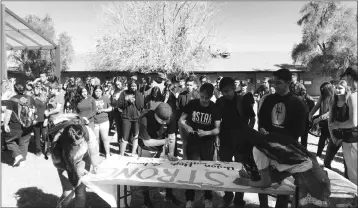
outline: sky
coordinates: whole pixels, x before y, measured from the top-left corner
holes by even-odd
[[[292,62],[290,56],[290,52],[294,44],[300,42],[301,38],[301,29],[296,23],[300,16],[299,12],[302,7],[308,1],[233,1],[223,2],[219,2],[225,4],[221,6],[217,19],[220,23],[217,28],[219,37],[225,47],[233,53],[237,52],[241,54],[250,53],[272,53],[281,54],[276,59],[282,63]],[[96,1],[78,1],[74,2],[64,1],[46,1],[42,2],[30,1],[3,1],[6,7],[21,17],[32,14],[42,17],[46,14],[50,15],[54,22],[57,34],[65,31],[72,37],[72,41],[75,52],[75,60],[77,60],[89,51],[93,50],[96,44],[95,39],[102,25],[98,17],[101,11],[101,6],[109,3],[105,1],[100,2]],[[357,3],[353,1],[341,3],[357,10]]]

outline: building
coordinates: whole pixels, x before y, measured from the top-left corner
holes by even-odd
[[[251,91],[255,90],[261,83],[264,77],[272,77],[272,72],[282,67],[287,68],[294,72],[298,73],[298,79],[306,88],[309,95],[313,96],[317,96],[320,94],[319,87],[323,82],[331,80],[333,78],[319,75],[309,72],[307,72],[305,67],[288,64],[277,65],[277,63],[281,63],[291,61],[280,58],[281,57],[287,57],[285,53],[279,52],[246,52],[244,53],[232,53],[226,58],[215,58],[210,60],[201,68],[196,69],[194,72],[199,77],[204,74],[208,76],[213,84],[215,82],[218,76],[227,76],[248,81],[248,90]],[[131,73],[125,72],[100,70],[102,71],[89,71],[88,63],[84,57],[79,57],[81,58],[75,59],[75,63],[70,71],[61,72],[61,81],[63,82],[70,77],[85,77],[89,75],[97,77],[102,81],[118,76],[125,76],[129,77]],[[22,80],[22,79],[26,79],[26,76],[14,71],[9,71],[9,77],[15,76]],[[137,74],[139,80],[144,76],[153,76],[153,74]]]

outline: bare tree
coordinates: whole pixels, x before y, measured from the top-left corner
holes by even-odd
[[[200,66],[210,55],[209,46],[216,41],[215,29],[216,25],[214,20],[220,5],[214,2],[163,2],[159,1],[151,2],[132,1],[128,2],[112,3],[104,6],[101,17],[105,25],[105,30],[101,32],[100,36],[97,41],[96,51],[91,55],[93,62],[93,69],[100,70],[137,71],[144,73],[156,71],[165,71],[168,73],[177,73],[190,71]]]

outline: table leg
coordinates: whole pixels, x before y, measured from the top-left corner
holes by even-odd
[[[120,185],[115,186],[117,187],[117,208],[120,208],[120,202],[121,198],[120,193]]]
[[[298,208],[299,208],[299,188],[297,185],[295,188],[295,197],[294,202],[295,206],[293,207]]]
[[[124,185],[124,203],[126,208],[129,208],[128,201],[127,196],[128,198],[128,192],[127,187],[128,189],[127,185]]]

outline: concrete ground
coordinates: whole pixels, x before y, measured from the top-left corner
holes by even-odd
[[[11,156],[8,151],[1,152],[1,158],[2,184],[1,197],[2,207],[18,207],[22,208],[45,207],[49,208],[56,207],[56,203],[62,192],[60,182],[56,170],[52,164],[51,159],[45,160],[43,156],[38,157],[34,155],[34,141],[32,140],[29,149],[28,157],[24,167],[18,167],[14,168],[11,166],[12,162]],[[152,193],[152,198],[156,207],[173,208],[184,207],[184,205],[180,206],[175,206],[163,201],[165,196],[160,192]],[[95,194],[89,191],[88,196],[88,200],[91,207],[109,207],[106,203]],[[343,175],[343,156],[341,150],[340,150],[332,164],[334,170]],[[258,199],[257,194],[248,194],[250,193],[244,195],[247,202],[246,208],[253,208],[258,207]],[[308,141],[309,143],[308,150],[315,153],[317,148],[318,138],[314,137],[310,135]],[[131,204],[133,208],[139,208],[142,202],[140,194],[135,193]],[[175,190],[174,193],[184,204],[185,198],[184,190]],[[215,208],[221,199],[222,192],[215,192],[213,201]],[[196,191],[197,207],[205,207],[200,201],[202,193]],[[113,154],[118,153],[118,145],[112,143],[111,147]],[[274,207],[275,202],[274,198],[270,197],[269,201],[271,207]],[[321,158],[325,157],[325,151],[324,151]]]

